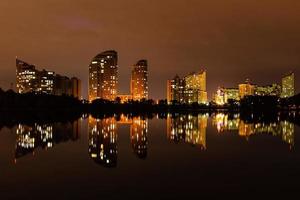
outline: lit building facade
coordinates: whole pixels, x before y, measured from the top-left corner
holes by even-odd
[[[294,73],[291,73],[287,75],[282,78],[282,87],[281,98],[286,98],[291,97],[295,95],[295,88],[294,88],[295,86]]]
[[[197,73],[192,73],[184,77],[185,85],[185,91],[186,95],[185,98],[185,102],[190,104],[196,102],[200,104],[206,104],[207,102],[206,80],[206,72],[207,71],[203,70]]]
[[[148,65],[147,60],[139,60],[136,65],[134,65],[131,75],[131,83],[130,87],[131,93],[133,100],[137,100],[138,101],[144,99],[148,99]]]
[[[78,78],[74,78],[70,79],[68,77],[59,75],[52,71],[48,71],[44,69],[41,71],[37,70],[35,66],[27,63],[16,58],[16,89],[18,93],[29,93],[27,92],[37,93],[57,95],[67,95],[77,97],[79,98],[81,91],[81,82]]]
[[[258,96],[277,96],[279,97],[281,93],[281,86],[277,84],[271,84],[273,85],[261,86],[256,86],[255,89],[255,95]]]
[[[218,105],[223,105],[228,103],[229,101],[230,100],[239,101],[239,90],[236,88],[223,88],[219,87],[217,91],[213,95],[213,102],[217,104]]]
[[[18,59],[16,59],[16,88],[18,93],[36,92],[38,87],[38,75],[34,65],[31,65],[25,62]]]
[[[224,89],[222,88],[218,88],[218,89],[214,95],[213,96],[213,102],[218,105],[223,105],[225,104]]]
[[[104,99],[114,101],[117,96],[118,73],[118,55],[116,51],[110,50],[112,51],[106,51],[97,55],[98,56],[94,57],[89,66],[89,100],[92,101],[96,99]]]
[[[224,90],[224,102],[227,103],[228,103],[228,99],[229,100],[239,101],[240,100],[239,95],[239,89],[235,88],[226,88],[222,89]]]
[[[124,95],[118,95],[117,98],[120,98],[120,103],[125,103],[133,99],[132,96],[133,95],[122,94]]]
[[[255,85],[251,84],[249,80],[247,79],[245,83],[241,84],[239,84],[239,95],[240,99],[242,99],[246,96],[254,95],[255,89]]]
[[[168,80],[167,85],[167,100],[169,104],[175,101],[179,103],[185,103],[189,104],[193,103],[206,104],[207,102],[206,80],[206,71],[201,71],[198,73],[193,73],[186,76],[182,79],[177,75],[176,75],[174,79]]]
[[[185,99],[184,98],[185,83],[184,79],[182,79],[177,75],[172,79],[167,81],[167,100],[170,105],[174,101],[178,103],[183,103]]]
[[[38,72],[38,77],[39,79],[38,84],[39,82],[39,87],[37,89],[38,92],[49,94],[53,94],[54,92],[54,83],[55,73],[51,71],[42,70],[41,72]]]

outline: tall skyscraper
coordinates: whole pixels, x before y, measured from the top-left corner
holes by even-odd
[[[110,50],[111,51],[106,51],[99,54],[97,56],[93,58],[89,67],[89,100],[92,101],[96,99],[104,99],[114,101],[117,96],[118,73],[118,56],[116,51]]]
[[[148,99],[148,69],[147,60],[139,60],[136,65],[134,65],[131,75],[131,88],[130,86],[132,98],[134,100]]]
[[[287,75],[282,78],[282,89],[281,96],[282,98],[286,98],[294,96],[295,92],[294,85],[295,85],[294,80],[294,73],[291,73]]]

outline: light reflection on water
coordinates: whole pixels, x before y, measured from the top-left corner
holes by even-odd
[[[0,132],[0,193],[4,199],[19,199],[25,197],[32,199],[55,199],[59,196],[64,199],[83,199],[107,197],[113,196],[117,199],[135,196],[153,199],[172,199],[198,196],[201,187],[201,196],[241,192],[247,194],[255,192],[268,194],[276,192],[281,193],[298,192],[298,183],[300,179],[299,124],[299,119],[292,116],[246,116],[242,114],[232,114],[217,113],[213,114],[163,114],[154,116],[114,115],[95,118],[87,116],[73,122],[40,122],[33,121],[4,125]]]
[[[167,115],[167,119],[164,119],[166,124],[166,136],[168,140],[177,143],[185,143],[197,147],[201,150],[206,150],[209,145],[207,141],[207,129],[210,121],[212,127],[220,134],[227,132],[232,132],[248,140],[254,135],[267,134],[281,139],[283,144],[289,145],[291,149],[295,147],[295,126],[292,122],[286,121],[281,121],[265,123],[263,122],[251,123],[241,119],[239,114],[230,115],[222,113],[217,113],[210,116],[207,114],[199,114],[195,115],[187,114],[179,114]],[[134,154],[141,159],[147,159],[148,147],[149,123],[149,119],[141,116],[137,117],[123,115],[98,119],[89,116],[87,120],[88,150],[89,157],[96,163],[108,167],[116,167],[118,158],[118,127],[123,126],[130,126],[129,132],[131,147]],[[36,148],[46,149],[51,148],[60,143],[70,141],[77,141],[80,137],[80,132],[83,120],[81,119],[72,123],[65,123],[41,124],[35,123],[31,125],[19,124],[15,130],[16,137],[15,154],[15,162],[20,158],[30,154],[34,154]]]

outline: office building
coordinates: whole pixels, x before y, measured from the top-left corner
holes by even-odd
[[[167,99],[168,103],[176,102],[189,104],[193,103],[206,104],[207,102],[206,80],[206,71],[201,71],[198,73],[192,73],[186,76],[182,79],[177,75],[176,75],[174,79],[168,80],[167,85]]]
[[[239,101],[239,89],[235,88],[224,88],[224,102],[227,103],[228,103],[229,100]]]
[[[167,81],[167,100],[169,104],[173,102],[182,103],[184,102],[184,97],[185,83],[184,79],[182,79],[177,75],[172,79]]]
[[[185,85],[185,95],[186,93],[185,99],[185,103],[189,103],[188,104],[196,102],[200,104],[206,104],[207,102],[206,82],[206,71],[204,70],[201,71],[197,73],[192,73],[184,77]]]
[[[37,91],[38,85],[38,75],[34,65],[32,65],[18,59],[16,59],[16,88],[18,93],[22,93],[33,92]]]
[[[41,71],[37,70],[35,66],[27,63],[16,58],[16,89],[18,93],[28,93],[28,92],[40,94],[64,95],[73,96],[79,98],[81,94],[81,83],[79,79],[74,77],[70,80],[68,77],[59,75],[52,71],[48,71],[44,69]]]

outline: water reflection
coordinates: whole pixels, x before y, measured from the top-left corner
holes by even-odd
[[[77,121],[73,123],[64,123],[44,124],[40,124],[36,123],[32,125],[18,124],[16,128],[16,134],[15,157],[15,162],[20,158],[28,154],[34,154],[35,150],[39,147],[43,149],[52,148],[56,144],[63,142],[66,142],[70,140],[75,141],[79,138],[80,123]]]
[[[117,164],[117,146],[116,119],[112,117],[100,120],[89,117],[89,154],[92,159],[97,163],[103,165],[107,167],[115,167]]]
[[[170,140],[175,142],[176,143],[183,142],[198,146],[202,149],[206,149],[206,132],[208,116],[207,114],[200,114],[195,116],[193,115],[179,115],[169,116],[167,119],[167,135],[169,139]]]
[[[143,120],[139,117],[135,117],[134,119],[133,117],[132,123],[130,128],[130,132],[131,142],[133,150],[138,157],[142,159],[145,159],[147,156],[147,142],[148,124],[148,120]]]
[[[229,116],[222,113],[212,115],[212,125],[218,129],[216,130],[220,133],[226,131],[238,131],[240,137],[244,137],[248,140],[251,135],[260,134],[270,134],[274,136],[280,137],[282,141],[288,144],[292,147],[294,146],[294,139],[295,125],[289,121],[283,120],[285,121],[267,122],[269,123],[262,122],[258,122],[252,123],[245,120],[240,119],[240,116],[237,114]]]
[[[292,122],[275,117],[270,121],[262,120],[263,118],[256,119],[252,117],[246,119],[238,114],[231,114],[217,113],[210,116],[207,114],[171,114],[165,115],[165,118],[160,120],[166,120],[166,133],[168,140],[176,144],[185,143],[203,150],[208,149],[207,134],[207,129],[210,123],[217,133],[224,134],[231,132],[249,140],[253,135],[266,134],[279,138],[286,144],[293,148],[295,144],[295,126]],[[131,144],[129,148],[131,148],[134,155],[140,159],[146,159],[148,154],[148,131],[149,125],[148,118],[140,116],[124,115],[113,115],[109,117],[104,117],[97,119],[89,116],[85,122],[89,126],[84,130],[88,132],[88,149],[89,157],[96,163],[106,167],[116,167],[118,158],[118,127],[123,126],[127,126],[129,131],[126,133]],[[24,156],[30,154],[34,154],[37,148],[46,149],[51,148],[57,144],[62,142],[78,140],[82,120],[78,120],[74,122],[60,123],[46,123],[18,124],[14,130],[16,134],[15,157],[15,161]]]
[[[148,124],[148,120],[140,117],[131,117],[123,115],[119,117],[113,117],[102,119],[96,119],[90,116],[88,121],[89,137],[89,154],[92,159],[97,163],[102,165],[106,167],[116,167],[117,163],[117,126],[128,125],[130,126],[130,139],[133,151],[137,156],[138,158],[145,159],[147,156],[147,140]]]

